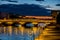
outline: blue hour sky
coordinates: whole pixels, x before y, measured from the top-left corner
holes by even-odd
[[[23,5],[28,4],[29,5],[29,4],[36,4],[36,5],[39,5],[39,7],[42,7],[42,9],[41,8],[37,8],[37,9],[36,8],[34,9],[29,6],[28,6],[28,8],[26,7],[26,8],[24,8],[24,9],[22,8],[22,10],[18,8],[17,10],[14,10],[14,9],[9,9],[7,8],[3,10],[3,8],[2,9],[0,9],[0,11],[9,12],[9,11],[14,13],[19,12],[19,14],[21,13],[22,16],[24,14],[24,15],[50,15],[51,14],[51,11],[48,11],[43,9],[49,9],[49,10],[60,10],[60,0],[44,0],[44,1],[36,1],[36,0],[13,0],[18,2],[11,2],[11,1],[2,1],[0,0],[0,6],[1,4],[16,4],[16,5],[21,5],[22,3]],[[59,6],[56,6],[57,3]],[[11,10],[13,10],[11,11]],[[30,13],[28,14],[28,13]],[[23,6],[22,7],[23,7]],[[13,7],[12,8],[13,8]],[[21,7],[20,7],[21,8]],[[29,8],[29,9],[28,8]],[[18,9],[19,9],[19,10]],[[26,9],[26,10],[25,9]],[[28,9],[28,10],[27,10]],[[23,10],[23,11],[22,11]],[[38,14],[37,14],[38,13]],[[42,13],[42,14],[41,14]]]
[[[34,4],[41,5],[46,8],[48,9],[55,10],[60,10],[60,6],[56,6],[56,4],[60,4],[60,0],[46,0],[42,1],[30,0],[16,0],[14,0],[19,2],[17,3],[11,2],[9,3],[18,4],[24,4],[25,3],[30,4]],[[1,3],[7,3],[8,5],[9,2],[4,1],[6,2],[0,2]]]
[[[56,6],[56,4],[60,4],[60,0],[46,0],[42,1],[30,0],[20,0],[19,3],[25,3],[32,4],[36,4],[46,6],[50,6],[52,8],[46,8],[49,9],[56,10],[60,10],[60,6]]]

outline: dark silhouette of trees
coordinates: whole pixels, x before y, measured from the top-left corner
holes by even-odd
[[[12,19],[19,19],[19,15],[17,14],[9,14],[9,18]]]
[[[57,20],[56,18],[57,24],[60,24],[60,12],[57,16]]]

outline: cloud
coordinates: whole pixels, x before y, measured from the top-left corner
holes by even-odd
[[[4,1],[0,1],[0,5],[5,4],[20,4],[18,3],[12,2]]]
[[[11,5],[1,5],[0,10],[2,12],[8,12],[16,14],[14,13],[18,14],[17,13],[21,15],[25,15],[34,16],[41,16],[39,15],[44,16],[48,15],[49,17],[50,13],[51,12],[47,12],[50,10],[47,10],[44,8],[38,5],[32,4],[25,4],[17,5],[13,5],[9,4]],[[41,15],[41,13],[42,13],[42,14]]]
[[[38,1],[45,1],[43,0],[35,0]]]
[[[56,4],[56,6],[60,6],[60,4]]]
[[[52,10],[60,10],[60,7],[53,7],[49,8],[45,8],[47,9]]]

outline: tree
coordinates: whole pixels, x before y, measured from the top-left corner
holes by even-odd
[[[57,21],[56,19],[58,25],[59,23],[60,25],[60,12],[57,16]]]

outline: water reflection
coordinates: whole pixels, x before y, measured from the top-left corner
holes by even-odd
[[[35,40],[36,36],[37,38],[40,33],[40,27],[38,28],[34,27],[29,29],[30,28],[24,28],[24,27],[20,25],[17,27],[9,26],[5,27],[4,25],[4,27],[0,26],[0,32],[1,34],[0,35],[4,35],[2,36],[0,36],[1,37],[5,38],[3,39],[6,40]]]

